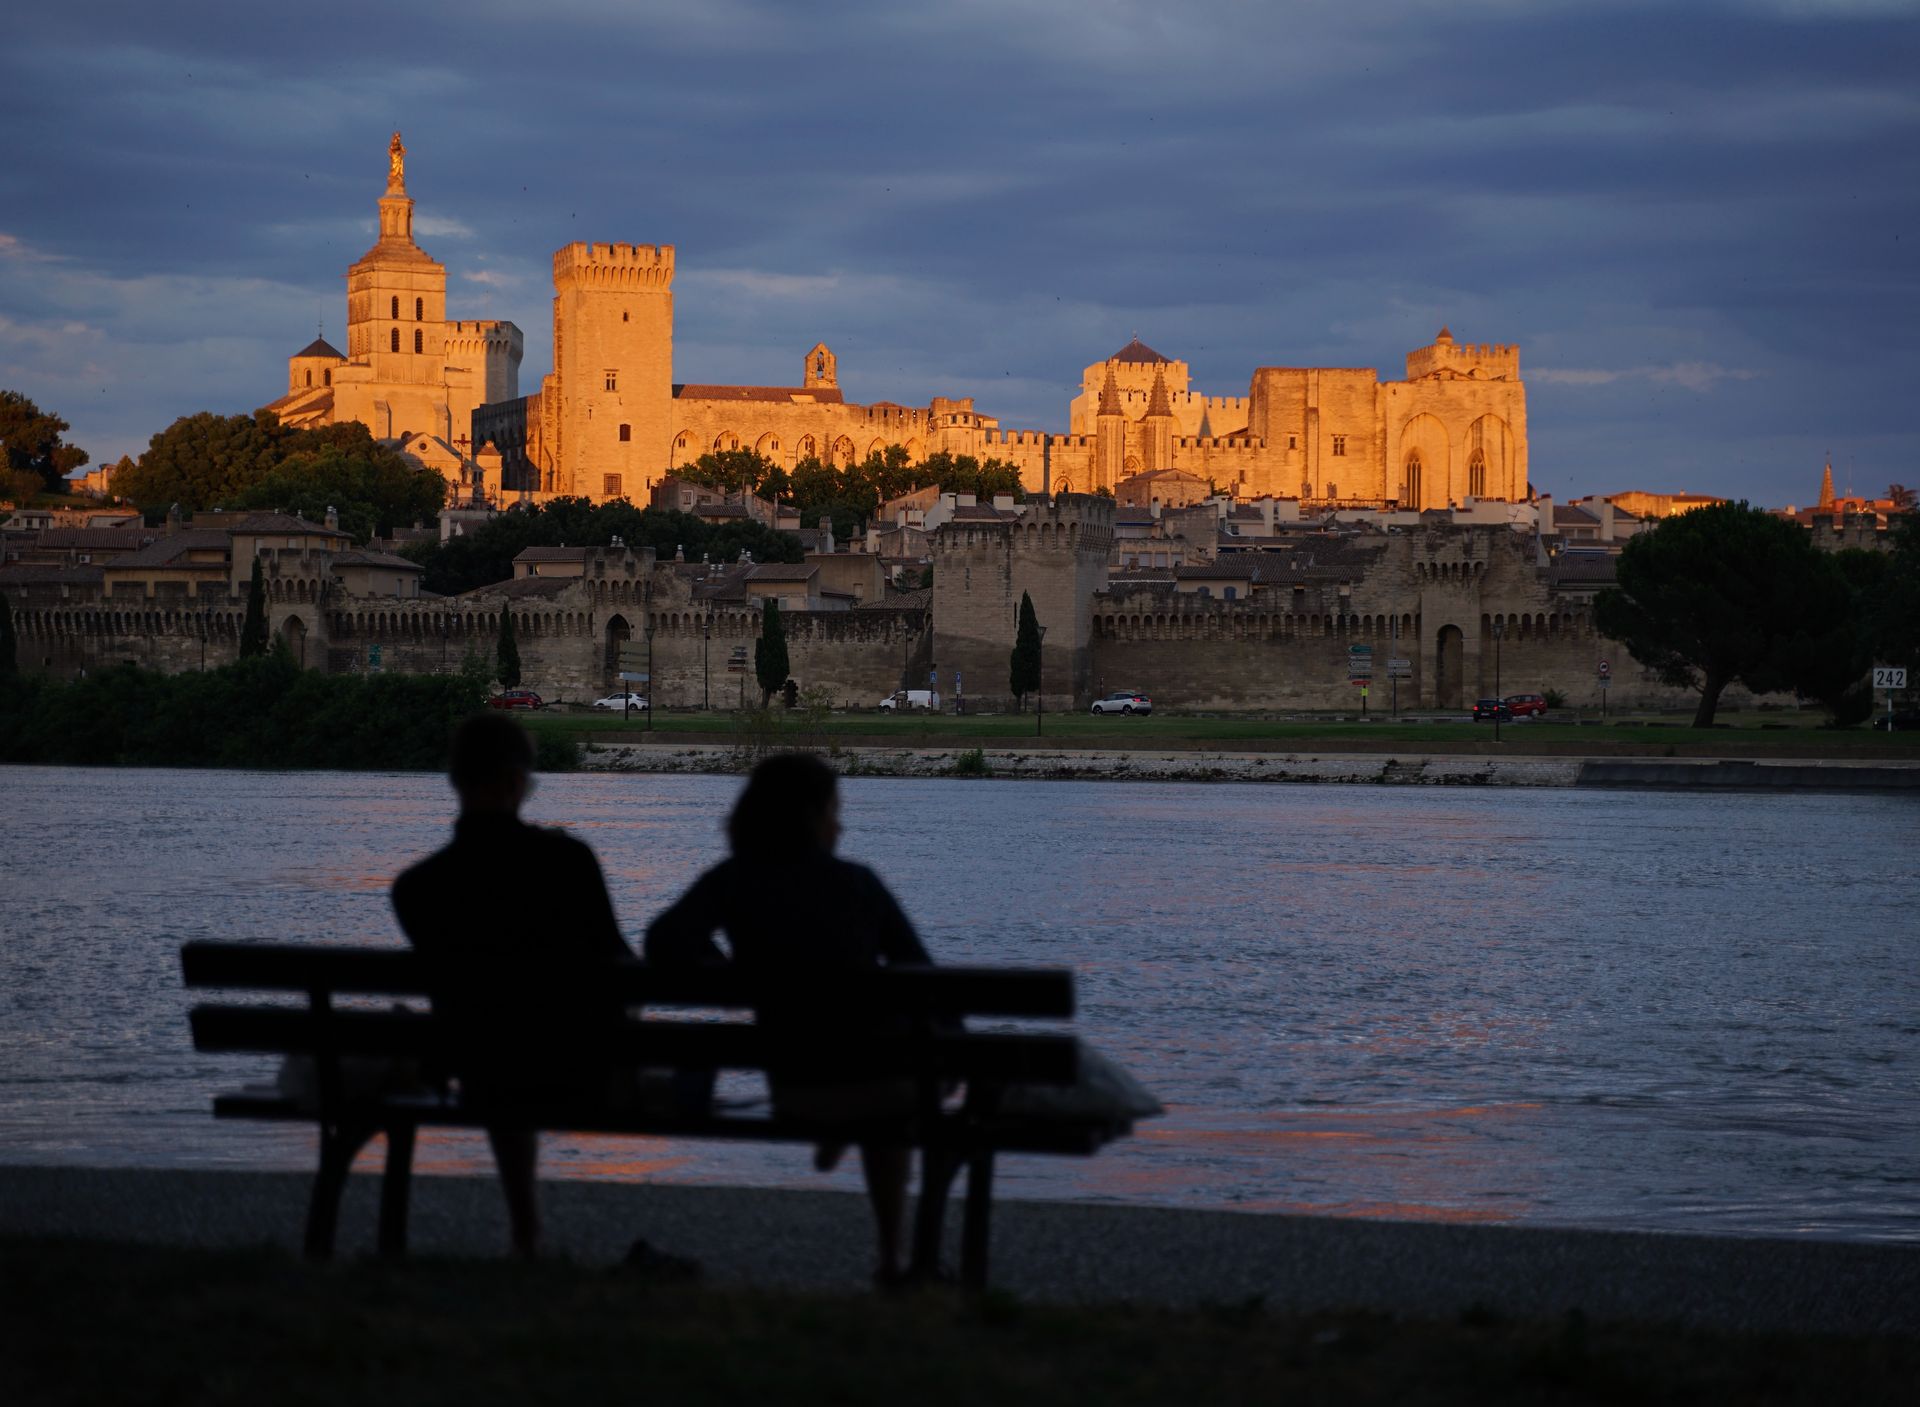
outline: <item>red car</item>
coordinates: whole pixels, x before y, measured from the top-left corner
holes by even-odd
[[[543,701],[537,693],[529,689],[510,689],[490,699],[489,706],[495,709],[512,710],[526,709],[535,710],[543,708]]]
[[[1548,706],[1543,696],[1536,693],[1526,693],[1506,697],[1504,701],[1515,718],[1544,715]]]

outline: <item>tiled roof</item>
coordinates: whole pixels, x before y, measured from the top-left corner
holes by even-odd
[[[556,596],[579,585],[581,579],[568,577],[541,577],[535,576],[510,580],[476,588],[461,595],[462,599],[469,599],[490,594],[515,599],[547,597]]]
[[[1614,583],[1617,557],[1611,553],[1566,551],[1553,560],[1550,571],[1550,581],[1555,585],[1609,585]]]
[[[1111,583],[1153,583],[1172,582],[1175,578],[1175,569],[1167,567],[1126,567],[1109,569],[1109,579]]]
[[[143,528],[52,528],[41,531],[34,543],[41,548],[94,550],[105,549],[134,550],[160,537],[158,530]]]
[[[949,521],[982,522],[980,521],[1010,521],[1020,516],[1017,510],[1001,510],[988,505],[975,504],[955,507]]]
[[[1553,520],[1556,526],[1564,525],[1577,526],[1595,526],[1599,520],[1597,515],[1581,507],[1566,505],[1556,505],[1553,510]]]
[[[1125,346],[1111,356],[1106,360],[1127,363],[1168,363],[1172,360],[1164,356],[1141,342],[1136,336]]]
[[[344,355],[320,337],[316,339],[294,355],[296,358],[325,357],[345,361]]]
[[[257,534],[266,533],[332,537],[350,539],[350,534],[297,516],[278,512],[254,513],[229,525],[225,531],[234,533]]]
[[[1225,579],[1256,580],[1260,578],[1262,564],[1257,560],[1257,554],[1244,553],[1226,556],[1213,563],[1184,565],[1176,569],[1176,577],[1181,580],[1202,579]]]
[[[224,530],[193,530],[189,529],[161,536],[146,546],[109,564],[117,570],[131,568],[162,567],[188,564],[177,561],[191,551],[218,550],[224,552],[230,548],[229,534]],[[198,563],[190,565],[205,567],[217,565],[212,563]]]
[[[803,582],[811,580],[817,573],[818,568],[808,564],[768,563],[754,566],[747,576],[748,580],[756,582]]]
[[[342,566],[364,566],[423,572],[425,567],[404,557],[368,549],[354,549],[334,554],[330,559],[330,565],[336,568]]]
[[[103,578],[101,568],[94,566],[65,566],[34,564],[15,564],[0,567],[0,587],[16,586],[21,587],[55,585],[99,585]]]
[[[522,549],[514,558],[513,562],[585,562],[589,549],[584,547],[548,546],[533,546]]]
[[[678,399],[711,400],[715,401],[844,404],[843,394],[838,387],[792,387],[736,386],[685,383],[673,385],[673,396]]]
[[[856,606],[855,610],[898,609],[930,609],[932,602],[933,588],[927,587],[905,591],[889,593],[880,600]]]

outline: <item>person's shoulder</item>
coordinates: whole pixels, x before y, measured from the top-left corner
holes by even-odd
[[[577,861],[581,859],[594,859],[594,852],[591,846],[560,827],[529,826],[530,846],[543,850],[552,856],[569,858]]]

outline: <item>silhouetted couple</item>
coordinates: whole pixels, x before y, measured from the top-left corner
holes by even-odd
[[[590,848],[558,831],[526,825],[518,813],[533,788],[533,748],[523,729],[498,713],[468,719],[456,733],[449,772],[461,805],[452,843],[398,877],[392,895],[399,922],[416,949],[461,978],[436,997],[436,1013],[451,1025],[463,1091],[484,1102],[529,1098],[621,1101],[627,1091],[608,1088],[608,1062],[596,1041],[617,1019],[595,977],[632,953],[619,932],[599,866]],[[833,855],[841,832],[836,775],[812,756],[780,754],[757,766],[728,819],[731,856],[709,870],[647,929],[648,961],[673,965],[734,964],[770,973],[856,972],[886,965],[931,962],[902,909],[872,871]],[[820,1083],[774,1082],[775,1112],[827,1126],[911,1112],[914,1093],[910,1082],[855,1077]],[[861,1145],[861,1156],[878,1235],[878,1281],[898,1280],[911,1153],[904,1147]],[[487,1130],[508,1203],[514,1248],[525,1256],[537,1252],[540,1234],[535,1185],[537,1142],[531,1130],[504,1125]],[[805,1010],[762,1009],[761,1022],[797,1050],[831,1018]],[[843,1145],[826,1144],[815,1165],[831,1168]],[[489,986],[485,974],[498,964],[500,984]],[[845,1036],[844,1022],[833,1019],[832,1035]],[[714,940],[724,932],[731,958]]]

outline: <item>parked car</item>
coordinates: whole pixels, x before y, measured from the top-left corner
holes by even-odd
[[[1514,711],[1504,700],[1497,698],[1478,699],[1473,706],[1472,713],[1473,721],[1493,720],[1499,722],[1511,722],[1515,717]]]
[[[1895,710],[1891,715],[1884,712],[1875,717],[1871,723],[1874,729],[1887,731],[1911,731],[1920,730],[1920,709],[1908,708]]]
[[[640,694],[628,692],[618,692],[595,701],[592,706],[597,709],[604,709],[623,712],[630,707],[635,710],[644,711],[649,708],[648,698]]]
[[[1536,693],[1524,693],[1505,697],[1504,701],[1514,718],[1542,716],[1547,712],[1548,706],[1543,696]]]
[[[543,701],[537,693],[530,689],[519,688],[507,690],[489,700],[490,707],[497,709],[516,710],[523,709],[536,710],[543,707]]]
[[[1125,714],[1149,714],[1152,710],[1151,699],[1137,691],[1119,690],[1095,701],[1091,707],[1091,712],[1096,715],[1116,713]]]
[[[918,709],[936,711],[940,708],[940,696],[936,690],[901,690],[882,700],[878,706],[881,710],[889,711]]]

